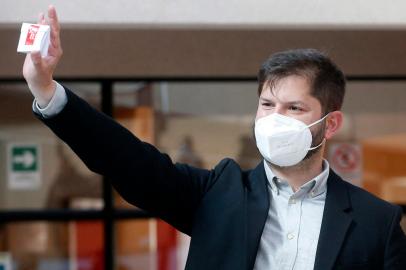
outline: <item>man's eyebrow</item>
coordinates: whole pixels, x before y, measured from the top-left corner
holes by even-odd
[[[283,102],[281,103],[292,105],[299,105],[306,106],[306,103],[305,103],[301,101],[289,101],[287,102]]]
[[[270,102],[274,102],[274,101],[268,98],[260,97],[259,99],[263,101]]]
[[[273,99],[262,97],[261,97],[258,99],[262,102],[273,103],[277,102],[281,103],[285,106],[290,106],[294,105],[303,107],[308,108],[309,106],[305,103],[303,101],[297,100],[282,102],[284,101],[274,101]]]

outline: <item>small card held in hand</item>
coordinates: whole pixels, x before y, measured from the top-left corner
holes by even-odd
[[[43,25],[35,24],[23,23],[21,28],[21,32],[17,50],[17,52],[27,53],[35,51],[40,51],[42,56],[43,57],[47,56],[50,42],[50,29],[49,25]]]

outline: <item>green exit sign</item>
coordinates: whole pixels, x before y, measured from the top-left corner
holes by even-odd
[[[41,153],[39,144],[31,143],[22,143],[8,143],[7,148],[7,152],[8,184],[8,188],[12,190],[35,190],[41,188]]]
[[[12,149],[12,170],[16,172],[28,172],[37,171],[38,169],[38,151],[37,147],[31,146],[14,146]]]

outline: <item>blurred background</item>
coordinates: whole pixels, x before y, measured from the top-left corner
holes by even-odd
[[[162,270],[183,269],[190,239],[163,222],[126,203],[100,176],[90,172],[74,154],[33,116],[31,109],[33,99],[22,77],[21,70],[25,55],[16,52],[22,22],[36,22],[39,12],[46,12],[48,4],[56,5],[62,26],[63,57],[56,71],[55,78],[100,110],[112,116],[142,139],[151,143],[170,155],[174,161],[210,169],[225,157],[232,157],[248,170],[261,162],[251,132],[257,104],[256,74],[261,63],[273,52],[295,48],[316,48],[328,53],[347,75],[348,85],[344,105],[345,123],[341,133],[328,143],[326,157],[334,169],[346,180],[406,209],[406,21],[404,1],[281,1],[260,0],[252,1],[186,1],[182,0],[118,1],[46,1],[2,0],[0,12],[0,269],[129,270],[141,269]],[[406,229],[405,218],[401,225]]]

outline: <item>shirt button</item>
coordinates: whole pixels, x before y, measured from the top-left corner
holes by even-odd
[[[290,204],[295,204],[296,202],[297,201],[293,198],[292,197],[289,201]]]
[[[294,238],[294,234],[292,233],[288,233],[287,236],[288,239],[291,240]]]

